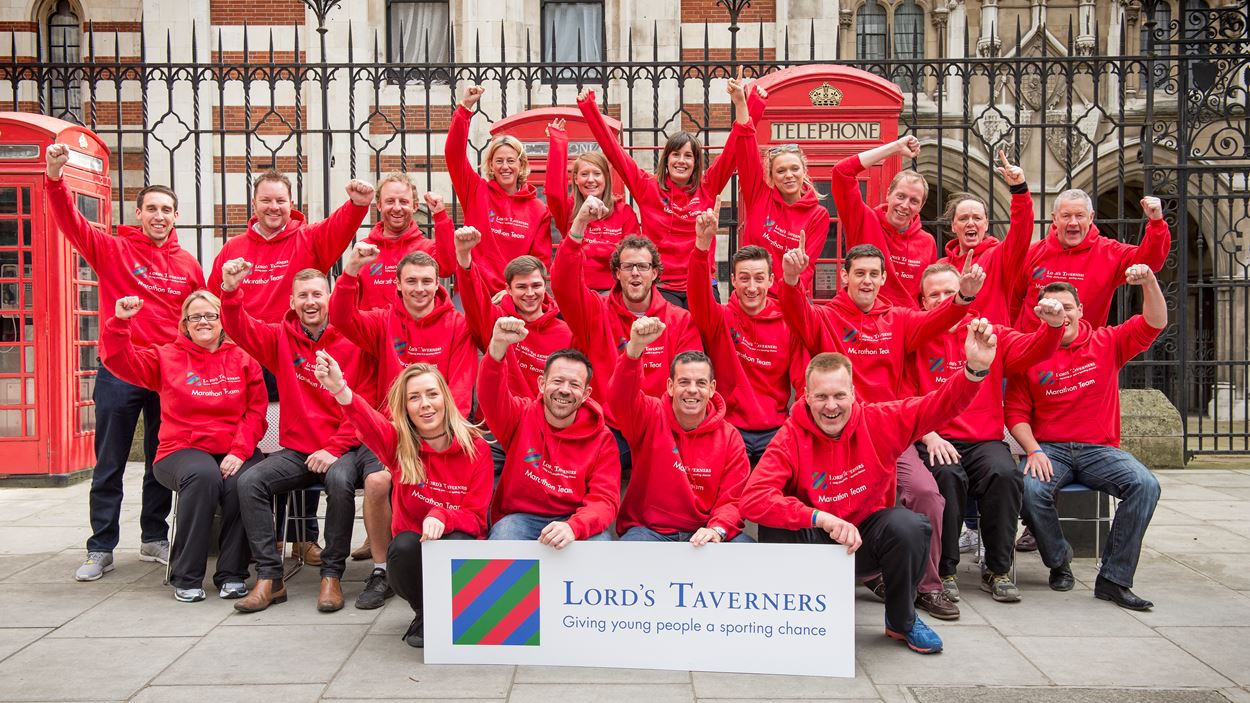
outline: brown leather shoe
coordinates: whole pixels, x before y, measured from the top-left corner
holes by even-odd
[[[935,592],[919,593],[915,602],[915,606],[928,612],[931,616],[943,620],[957,620],[960,616],[959,608],[947,595],[944,590]]]
[[[322,577],[317,607],[320,612],[334,612],[344,608],[344,599],[341,588],[341,579],[334,577]]]
[[[316,542],[293,542],[291,546],[292,548],[292,558],[298,559],[300,554],[302,554],[304,564],[311,566],[320,566],[322,563],[321,557],[322,549]]]
[[[249,613],[263,611],[271,605],[285,602],[288,598],[284,582],[280,579],[258,579],[248,595],[234,604],[234,608],[240,612]]]
[[[371,544],[367,536],[365,540],[361,545],[351,552],[350,556],[352,560],[359,561],[373,558],[372,557]]]

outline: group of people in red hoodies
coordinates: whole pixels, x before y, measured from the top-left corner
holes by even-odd
[[[987,203],[971,193],[954,196],[946,214],[954,235],[940,261],[935,240],[919,223],[928,185],[918,172],[901,170],[876,209],[860,196],[859,173],[888,159],[918,157],[921,144],[911,136],[843,160],[833,170],[833,197],[847,244],[838,295],[822,306],[811,302],[815,258],[824,252],[830,221],[799,146],[781,144],[760,155],[754,133],[768,96],[737,78],[727,86],[738,115],[722,152],[705,169],[702,143],[684,131],[667,141],[654,174],[639,167],[612,137],[589,89],[577,102],[601,149],[548,172],[545,204],[530,183],[525,148],[512,136],[495,137],[484,151],[481,176],[467,158],[468,130],[483,88],[469,87],[453,115],[445,155],[465,226],[456,228],[440,195],[423,194],[436,234],[431,241],[416,224],[417,190],[405,174],[347,185],[348,202],[314,225],[292,208],[290,181],[273,171],[256,179],[247,231],[226,241],[205,279],[196,260],[176,245],[177,195],[157,185],[139,194],[138,227],[108,237],[82,219],[60,177],[68,156],[63,145],[48,149],[47,194],[56,223],[100,275],[104,310],[97,402],[100,466],[146,411],[149,441],[159,436],[145,485],[142,555],[169,560],[164,521],[171,489],[180,497],[171,578],[178,600],[202,601],[210,523],[219,506],[224,520],[214,584],[242,612],[260,611],[287,598],[271,502],[281,494],[314,486],[328,495],[318,610],[339,610],[358,487],[365,490],[366,544],[356,551],[374,565],[356,606],[373,609],[398,592],[415,610],[405,641],[423,646],[421,544],[436,539],[526,539],[560,548],[584,540],[747,541],[747,520],[757,523],[760,541],[840,544],[856,555],[857,573],[886,604],[885,633],[924,653],[941,651],[941,639],[916,616],[917,606],[942,619],[958,618],[958,533],[969,496],[979,502],[987,557],[981,587],[999,601],[1020,599],[1011,577],[1011,547],[1021,510],[1036,534],[1055,589],[1071,588],[1070,552],[1054,517],[1053,491],[1079,479],[1125,499],[1114,529],[1135,535],[1112,541],[1095,594],[1128,607],[1150,607],[1129,590],[1150,502],[1149,472],[1092,446],[1119,451],[1115,370],[1152,343],[1167,318],[1154,276],[1171,243],[1157,198],[1142,200],[1149,223],[1137,248],[1098,235],[1088,196],[1072,190],[1057,197],[1050,235],[1030,246],[1034,212],[1023,172],[999,154],[1011,198],[1011,228],[1003,240],[989,236]],[[92,493],[93,538],[77,578],[92,581],[113,568],[121,469],[97,470]],[[730,261],[730,297],[722,304],[714,276],[719,197],[734,171],[740,175],[743,236]],[[1104,327],[1116,285],[1142,284],[1146,311],[1120,327]],[[559,120],[548,126],[552,159],[567,161],[567,137]],[[1102,419],[1075,431],[1062,420],[1077,405]],[[1002,439],[1005,425],[1029,454],[1019,469]],[[367,237],[352,244],[372,202],[380,217]],[[622,178],[641,214],[612,194],[612,176]],[[256,447],[273,423],[279,450],[265,454]],[[257,565],[255,585],[246,586],[249,551]],[[332,291],[327,273],[348,252]],[[551,227],[564,236],[553,253]],[[455,297],[440,281],[454,276]]]

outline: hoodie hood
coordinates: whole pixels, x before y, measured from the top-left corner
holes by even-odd
[[[1078,321],[1078,328],[1077,335],[1070,344],[1064,345],[1061,342],[1060,349],[1074,349],[1079,348],[1087,344],[1092,336],[1093,326],[1083,318]]]
[[[559,311],[553,298],[549,292],[545,296],[541,308],[542,312],[539,317],[532,321],[526,321],[526,327],[533,330],[540,330],[545,329],[559,320]],[[500,301],[499,305],[504,315],[520,319],[521,315],[517,310],[515,303],[510,295],[505,294]]]
[[[1002,243],[996,238],[987,233],[973,249],[973,257],[974,263],[979,262],[983,256]],[[959,241],[957,236],[946,243],[944,251],[946,255],[958,269],[962,269],[963,261],[968,254],[961,254]]]
[[[1062,244],[1059,239],[1057,226],[1052,222],[1044,241],[1047,248],[1056,252],[1074,253],[1087,251],[1093,247],[1096,240],[1101,238],[1097,225],[1092,222],[1086,235],[1082,241],[1073,247],[1065,248]]]
[[[256,225],[259,219],[255,214],[250,217],[247,224],[246,235],[255,242],[264,243],[275,243],[293,236],[306,222],[305,214],[295,209],[291,209],[291,218],[283,229],[270,238],[265,238],[256,231]]]
[[[801,210],[808,210],[818,207],[824,208],[820,203],[816,192],[810,185],[804,184],[798,200],[793,203],[787,203],[779,189],[774,186],[768,189],[771,199],[777,208],[782,211],[786,209]]]
[[[393,249],[409,249],[411,242],[424,235],[419,225],[414,220],[407,229],[397,237],[387,235],[383,221],[374,224],[364,241],[377,246],[382,250]]]
[[[398,288],[395,293],[396,299],[391,308],[392,314],[401,324],[409,334],[408,339],[415,339],[414,331],[421,330],[439,324],[443,317],[454,311],[454,307],[445,288],[439,285],[436,291],[434,305],[428,314],[419,319],[415,319],[408,313]]]
[[[165,241],[159,245],[155,244],[139,227],[128,225],[118,225],[117,230],[119,236],[136,244],[158,250],[167,255],[171,255],[182,251],[175,229],[171,227]]]
[[[173,341],[174,346],[179,350],[198,357],[211,357],[219,353],[227,352],[236,345],[228,340],[223,340],[215,351],[211,351],[202,347],[186,336],[180,333]]]
[[[763,322],[782,319],[783,315],[778,299],[769,292],[766,297],[764,308],[758,313],[754,315],[748,315],[742,307],[735,290],[730,295],[727,305],[737,321],[752,320]]]
[[[613,288],[608,297],[609,306],[617,316],[627,320],[637,319],[636,315],[627,307],[623,297],[623,292],[619,280]],[[650,303],[644,315],[651,317],[659,317],[667,323],[668,321],[664,314],[667,310],[669,303],[660,293],[657,287],[653,284]]]
[[[493,179],[487,179],[488,186],[493,196],[508,198],[514,201],[530,201],[537,198],[537,192],[534,186],[527,182],[521,183],[516,191],[512,193],[507,192]]]
[[[549,425],[546,421],[544,413],[544,405],[542,395],[537,395],[529,410],[536,414],[535,421],[541,424],[545,431],[562,440],[573,440],[580,441],[596,438],[606,425],[604,414],[600,405],[592,399],[587,398],[578,410],[573,423],[568,427],[557,429]]]
[[[900,239],[909,240],[914,236],[923,231],[919,215],[914,216],[908,225],[906,230],[902,233],[898,232],[890,222],[887,216],[888,205],[885,202],[876,206],[873,210],[876,214],[884,232],[887,237]]]
[[[693,437],[711,434],[719,429],[724,420],[726,409],[726,404],[722,396],[718,393],[714,393],[708,403],[705,417],[699,425],[688,431],[684,430],[680,425],[676,417],[673,407],[673,396],[667,392],[664,397],[665,405],[665,416],[670,428],[675,435]]]
[[[841,289],[827,304],[841,311],[844,317],[857,316],[880,316],[886,314],[893,307],[885,301],[879,291],[871,309],[865,313],[854,303],[846,289]]]
[[[811,415],[811,411],[804,396],[799,398],[794,404],[791,411],[791,417],[795,424],[811,437],[813,444],[818,441],[836,443],[849,436],[853,435],[859,426],[863,415],[861,403],[857,401],[852,404],[848,420],[838,438],[829,437],[815,422]]]

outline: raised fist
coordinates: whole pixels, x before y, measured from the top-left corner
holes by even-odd
[[[344,271],[350,275],[356,275],[370,263],[378,258],[380,251],[377,246],[364,241],[356,243],[350,251],[347,261],[344,267]]]
[[[627,355],[634,359],[639,358],[647,346],[655,341],[664,333],[666,326],[660,319],[652,317],[642,317],[633,322],[630,332],[630,339],[626,348]]]
[[[913,159],[918,157],[920,153],[920,142],[915,136],[909,135],[900,138],[895,143],[895,148],[896,154],[904,158],[908,158]]]
[[[375,191],[374,186],[359,179],[351,179],[346,186],[346,192],[352,203],[358,207],[367,206],[373,201]]]
[[[59,180],[63,169],[68,160],[69,154],[69,150],[67,146],[63,144],[52,144],[46,148],[46,173],[48,177],[53,180]]]
[[[989,369],[993,362],[996,354],[997,338],[992,324],[986,318],[976,318],[969,323],[967,336],[965,344],[966,364],[966,371],[980,372]]]
[[[610,212],[602,200],[594,196],[589,196],[585,200],[576,215],[573,224],[570,229],[570,236],[580,239],[586,226],[590,223],[608,216]]]
[[[1146,217],[1150,220],[1159,220],[1163,218],[1162,202],[1159,198],[1152,196],[1146,196],[1140,200],[1141,207]]]
[[[1144,285],[1155,279],[1154,271],[1147,264],[1135,264],[1127,268],[1125,275],[1125,280],[1130,285]]]
[[[550,138],[552,130],[561,131],[565,131],[565,120],[562,118],[558,118],[551,121],[546,128],[546,135]]]
[[[471,226],[464,226],[456,229],[454,233],[454,240],[455,252],[459,265],[464,268],[468,268],[471,264],[471,252],[482,240],[482,235],[477,229]]]
[[[117,299],[115,303],[115,317],[119,319],[126,320],[132,318],[139,311],[143,304],[143,300],[136,296],[126,296]]]
[[[225,262],[222,269],[222,280],[221,287],[224,292],[231,292],[236,290],[243,279],[245,279],[252,268],[252,264],[241,257]]]
[[[518,318],[502,316],[496,320],[492,333],[492,342],[497,341],[506,346],[510,346],[524,340],[529,333],[524,321]]]
[[[1060,327],[1065,324],[1066,319],[1062,305],[1056,300],[1049,298],[1043,298],[1034,308],[1034,312],[1043,322],[1052,327]]]
[[[579,92],[577,98],[577,102],[583,102],[588,100],[593,101],[595,100],[595,93],[593,89],[589,87],[583,87]]]
[[[467,88],[463,94],[460,105],[468,110],[473,110],[475,106],[479,101],[485,92],[485,88],[480,85],[472,85]]]
[[[442,195],[434,192],[424,192],[423,199],[431,215],[441,212],[445,209],[445,203]]]
[[[335,359],[325,350],[317,350],[316,355],[316,360],[314,368],[314,373],[319,382],[333,395],[337,395],[346,385],[341,367]]]

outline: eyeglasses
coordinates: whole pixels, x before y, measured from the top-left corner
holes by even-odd
[[[620,269],[627,272],[634,271],[642,273],[650,272],[655,267],[650,263],[624,263],[620,265]]]
[[[201,313],[199,314],[192,314],[185,317],[184,321],[192,323],[197,323],[203,321],[213,322],[218,320],[221,316],[217,313]]]
[[[792,143],[787,144],[780,144],[769,148],[767,152],[769,156],[775,156],[784,153],[801,153],[801,150],[798,144]]]

